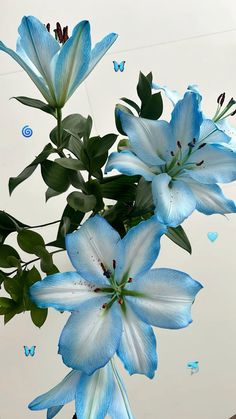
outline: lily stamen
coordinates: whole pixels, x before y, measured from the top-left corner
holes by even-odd
[[[204,162],[204,160],[200,161],[202,162],[196,163],[196,166],[201,166]]]
[[[197,148],[199,149],[204,148],[202,147],[206,146],[207,143],[203,143]]]

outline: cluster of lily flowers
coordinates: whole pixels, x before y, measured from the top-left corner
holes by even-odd
[[[64,362],[71,370],[59,384],[30,403],[29,408],[33,410],[47,409],[47,418],[51,419],[69,402],[74,400],[77,418],[103,419],[107,414],[116,419],[133,419],[124,385],[115,364],[115,355],[119,357],[129,374],[143,374],[153,379],[157,366],[156,341],[152,326],[169,329],[178,329],[186,327],[192,322],[191,307],[202,285],[184,272],[166,268],[152,268],[159,254],[161,238],[169,226],[176,227],[192,214],[195,209],[207,215],[232,213],[236,212],[235,203],[224,195],[218,184],[236,181],[236,163],[235,144],[231,129],[225,121],[231,113],[232,99],[223,110],[224,95],[219,96],[217,112],[212,119],[203,115],[200,108],[202,98],[195,86],[189,86],[183,97],[163,86],[153,85],[154,89],[163,90],[174,106],[170,121],[145,119],[120,111],[119,115],[123,130],[128,138],[128,146],[120,151],[111,153],[105,169],[106,173],[114,169],[127,176],[141,175],[151,187],[155,213],[151,218],[130,229],[123,239],[100,214],[91,217],[76,231],[66,236],[66,249],[74,269],[73,271],[53,274],[34,284],[30,290],[31,299],[39,308],[52,307],[57,310],[71,313],[59,339],[59,351]],[[47,27],[32,16],[23,18],[20,27],[16,53],[0,42],[0,49],[14,58],[28,74],[51,106],[60,110],[79,85],[88,75],[116,39],[117,34],[109,34],[91,50],[90,30],[88,21],[80,22],[73,30],[72,36],[68,38],[68,28],[57,26],[55,39]]]

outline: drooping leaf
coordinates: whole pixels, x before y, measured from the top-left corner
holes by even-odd
[[[39,109],[43,111],[56,117],[56,110],[46,103],[45,103],[40,100],[23,96],[19,96],[17,97],[12,97],[12,98],[17,100],[21,103],[27,106]]]
[[[161,94],[160,92],[159,92],[152,95],[147,102],[142,108],[140,115],[141,117],[153,120],[155,120],[159,119],[162,114],[163,110],[163,104]]]
[[[116,127],[119,133],[126,136],[126,133],[123,131],[122,126],[120,119],[120,111],[122,111],[133,115],[132,111],[130,109],[123,105],[119,104],[117,104],[115,108],[115,119]]]
[[[42,326],[45,322],[47,317],[48,311],[48,309],[42,309],[35,306],[31,310],[31,318],[35,326],[39,327],[38,328],[42,327]]]
[[[60,192],[65,192],[68,188],[70,184],[70,181],[68,169],[66,169],[58,164],[49,160],[46,160],[41,163],[41,170],[42,176],[44,180],[47,185],[48,186],[54,190]]]
[[[14,260],[16,259],[16,260],[20,261],[20,257],[18,253],[14,248],[10,246],[5,244],[1,244],[0,247],[0,267],[5,268],[9,268],[15,266]],[[15,259],[11,259],[13,256]]]
[[[112,176],[105,179],[107,180],[103,183],[101,185],[102,196],[105,198],[117,200],[122,201],[132,201],[135,199],[136,191],[136,187],[135,182],[137,181],[137,177],[133,176],[134,177],[130,177],[123,175],[118,175],[116,176]]]
[[[166,236],[179,246],[191,254],[192,252],[191,245],[187,236],[182,226],[177,226],[179,227],[169,227],[167,232],[166,235]]]
[[[119,99],[123,101],[135,109],[138,115],[140,114],[141,110],[139,106],[133,101],[125,97],[121,97],[123,98]]]
[[[2,244],[5,240],[7,236],[13,232],[17,231],[24,227],[29,227],[28,225],[24,224],[9,214],[3,211],[0,211],[0,244]]]
[[[71,158],[58,158],[57,160],[56,158],[54,162],[65,168],[78,171],[83,170],[85,169],[83,164],[80,160]]]
[[[0,297],[0,315],[6,314],[10,312],[12,310],[16,308],[17,304],[11,299],[4,297]]]
[[[85,130],[86,122],[86,118],[79,114],[72,114],[65,117],[62,121],[62,147],[67,148],[67,144],[71,136],[72,135],[66,131],[69,130],[74,133],[78,135],[82,138],[83,135]],[[57,145],[57,127],[55,127],[50,133],[50,138],[53,143]]]
[[[17,236],[17,240],[18,244],[22,250],[30,254],[36,254],[35,252],[38,246],[45,246],[45,243],[43,237],[39,234],[33,231],[24,229],[19,232]]]
[[[46,202],[51,198],[57,196],[61,194],[61,192],[56,191],[49,187],[46,192],[45,194],[45,198]]]
[[[68,195],[67,200],[68,204],[75,210],[77,210],[85,213],[90,211],[93,210],[96,204],[96,197],[93,195],[86,195],[81,192],[77,191]]]
[[[147,104],[150,99],[152,92],[151,86],[149,81],[147,77],[141,72],[140,71],[139,78],[139,79],[137,87],[137,92],[142,104],[141,109]]]

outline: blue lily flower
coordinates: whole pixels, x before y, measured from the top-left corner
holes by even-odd
[[[59,352],[67,366],[90,374],[107,364],[116,352],[130,374],[137,373],[144,374],[152,378],[157,367],[156,342],[151,325],[169,329],[176,329],[188,326],[191,321],[191,307],[196,295],[202,286],[184,273],[170,269],[150,269],[157,258],[160,248],[160,238],[167,228],[157,222],[155,217],[143,222],[129,230],[122,240],[118,233],[98,214],[85,222],[80,229],[66,236],[66,249],[76,272],[57,273],[49,276],[33,285],[30,289],[31,300],[39,307],[53,307],[58,310],[64,310],[72,312],[59,340]]]
[[[124,131],[129,138],[129,150],[124,150],[112,153],[109,158],[105,169],[106,173],[116,168],[119,172],[128,175],[142,175],[146,181],[152,182],[152,193],[156,216],[158,221],[166,225],[175,227],[182,223],[195,209],[207,215],[217,213],[222,214],[236,212],[235,203],[225,197],[217,183],[227,183],[236,179],[236,154],[225,146],[230,139],[223,131],[219,130],[215,123],[209,119],[203,119],[200,109],[200,95],[193,90],[186,92],[183,99],[178,101],[173,110],[170,123],[160,120],[155,121],[142,118],[120,111],[120,120]]]
[[[115,365],[113,359],[103,368],[98,370],[90,376],[75,370],[73,370],[57,385],[49,391],[33,400],[28,407],[32,410],[40,410],[47,409],[47,419],[51,419],[56,416],[59,411],[68,403],[75,400],[75,407],[77,418],[104,419],[108,413],[114,419],[134,419],[130,407],[126,391],[123,382]]]
[[[54,108],[62,108],[66,102],[85,78],[86,78],[117,38],[117,34],[111,32],[91,50],[90,25],[88,21],[82,21],[76,25],[72,32],[72,36],[61,46],[57,40],[50,34],[45,26],[36,18],[32,16],[24,16],[18,30],[20,36],[17,41],[16,52],[0,42],[0,49],[8,54],[24,69],[40,91],[48,103]]]

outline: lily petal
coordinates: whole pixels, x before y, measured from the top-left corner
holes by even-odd
[[[162,90],[167,97],[172,103],[175,107],[176,104],[181,98],[180,94],[175,90],[172,90],[168,88],[169,87],[165,85],[161,85],[157,83],[152,83],[152,88],[156,90]]]
[[[132,414],[127,394],[124,384],[120,375],[113,361],[112,361],[113,376],[115,384],[114,386],[114,390],[111,403],[108,410],[108,414],[110,415],[112,419],[134,419],[134,416]]]
[[[199,141],[203,143],[227,143],[230,141],[230,137],[223,132],[212,120],[208,119],[204,119],[200,129]]]
[[[220,144],[207,144],[206,146],[198,150],[191,155],[188,161],[190,163],[192,162],[191,170],[186,171],[192,178],[201,183],[227,183],[236,180],[236,153]],[[197,166],[196,163],[201,163],[199,162],[204,162]]]
[[[66,236],[66,248],[71,261],[74,267],[81,276],[94,284],[94,281],[99,284],[110,284],[103,271],[109,272],[113,272],[113,260],[115,260],[121,241],[119,234],[110,225],[103,217],[97,215],[87,220],[77,231],[76,231]]]
[[[126,298],[134,311],[143,321],[158,327],[170,329],[179,329],[187,326],[192,322],[191,313],[191,308],[196,295],[202,287],[202,285],[183,272],[175,270],[161,268],[163,269],[154,269],[137,277],[135,281],[127,285],[127,288],[141,294],[138,296],[127,296]]]
[[[47,419],[53,419],[59,412],[63,407],[64,406],[54,406],[56,407],[52,407],[48,409],[47,414]]]
[[[218,185],[202,184],[188,177],[185,176],[186,182],[191,189],[196,199],[196,209],[201,212],[207,215],[216,214],[236,213],[236,206],[234,202],[226,197]]]
[[[98,285],[85,280],[76,272],[67,272],[63,273],[57,273],[49,276],[44,279],[33,284],[30,289],[30,298],[37,306],[43,308],[48,307],[52,307],[63,312],[64,310],[71,311],[78,310],[80,304],[91,299],[99,298],[99,293],[96,292]]]
[[[118,170],[121,173],[128,175],[128,176],[139,175],[143,176],[145,180],[150,181],[154,178],[156,173],[158,173],[158,169],[156,167],[152,169],[141,160],[134,154],[130,151],[124,150],[120,152],[115,152],[111,153],[108,159],[105,169],[105,173],[106,173],[114,169]]]
[[[196,206],[196,200],[191,190],[186,183],[180,180],[176,180],[172,181],[171,177],[165,173],[163,173],[155,177],[152,182],[152,186],[153,200],[156,208],[155,213],[158,221],[166,225],[175,227],[181,224],[194,210]]]
[[[105,419],[110,404],[114,389],[114,382],[111,367],[108,363],[105,367],[98,370],[91,375],[82,374],[78,386],[77,385],[75,404],[76,402],[76,413],[78,418],[101,419]]]
[[[116,351],[120,341],[122,329],[120,310],[116,301],[108,310],[101,307],[108,302],[107,298],[100,297],[99,299],[94,300],[84,303],[80,307],[79,312],[72,313],[64,328],[60,337],[59,346],[59,353],[62,355],[63,361],[66,365],[82,371],[89,375],[106,364]]]
[[[80,82],[84,81],[93,69],[98,63],[113,44],[116,40],[118,36],[116,33],[110,33],[101,40],[100,42],[96,43],[94,47],[91,52],[90,60],[88,68]],[[69,97],[72,95],[76,88],[77,88],[78,84],[75,83],[71,85],[68,96]]]
[[[151,120],[135,116],[125,112],[119,111],[120,121],[123,129],[129,138],[129,142],[132,150],[137,156],[149,166],[160,165],[172,159],[171,152],[176,148],[176,144],[170,124],[165,121],[159,121]]]
[[[34,399],[29,405],[29,409],[34,410],[39,410],[53,408],[61,406],[61,407],[75,398],[76,387],[78,382],[80,378],[81,372],[73,370],[57,385],[47,392]]]
[[[176,141],[179,141],[184,148],[188,148],[188,143],[195,139],[199,138],[200,127],[203,121],[202,114],[199,109],[199,98],[197,93],[193,92],[186,92],[182,100],[178,101],[172,112],[171,122],[170,123],[173,129],[173,131]]]
[[[32,69],[16,52],[9,48],[7,48],[0,40],[0,51],[6,52],[9,55],[25,70],[31,79],[40,91],[48,103],[52,105],[53,106],[55,105],[49,91],[47,86],[43,78],[38,76]]]
[[[55,68],[54,83],[57,96],[57,102],[60,107],[62,107],[68,98],[68,94],[71,88],[71,95],[81,81],[88,68],[90,57],[91,47],[90,26],[88,21],[83,21],[76,25],[71,36],[62,47],[58,56],[56,56],[54,64]]]
[[[157,367],[156,340],[151,326],[140,320],[127,303],[122,313],[123,327],[123,332],[121,338],[120,344],[117,351],[118,356],[120,357],[130,375],[135,374],[145,374],[148,378],[153,378]]]
[[[160,239],[167,229],[164,225],[157,222],[155,215],[146,221],[143,221],[136,226],[130,229],[122,240],[122,246],[118,255],[117,261],[116,276],[117,281],[135,277],[138,274],[151,268],[151,267],[157,258],[160,250]]]

